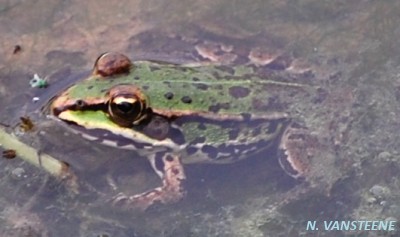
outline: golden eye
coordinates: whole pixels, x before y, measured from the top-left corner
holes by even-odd
[[[145,118],[147,117],[148,111],[146,103],[146,99],[140,92],[137,88],[129,85],[120,85],[110,90],[110,98],[108,104],[108,113],[111,119],[116,123],[121,126],[126,127],[131,127],[137,124]]]

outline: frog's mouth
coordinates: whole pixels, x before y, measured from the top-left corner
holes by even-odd
[[[176,142],[169,138],[169,124],[162,124],[167,127],[166,132],[161,134],[155,133],[156,129],[148,129],[152,121],[146,125],[136,125],[128,128],[120,126],[112,121],[108,115],[102,110],[66,110],[58,114],[57,118],[66,124],[68,124],[68,127],[90,140],[94,140],[112,146],[121,147],[125,149],[149,149],[153,147],[164,147],[173,149],[176,145]],[[174,131],[174,136],[183,137],[183,134],[179,131]]]
[[[151,152],[165,150],[169,150],[169,146],[160,146],[156,147],[153,142],[146,141],[142,141],[139,139],[133,139],[132,136],[127,137],[126,133],[118,133],[110,131],[106,129],[98,128],[86,128],[75,122],[67,121],[63,121],[68,124],[68,128],[74,132],[74,133],[78,134],[86,139],[106,145],[130,150],[151,150]]]

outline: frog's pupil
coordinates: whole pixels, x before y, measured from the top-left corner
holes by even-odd
[[[117,106],[117,107],[120,111],[124,113],[128,113],[132,111],[134,107],[134,105],[130,103],[126,102],[121,102],[123,103],[119,103]],[[136,102],[135,104],[137,104]]]
[[[138,101],[133,103],[127,102],[121,102],[117,104],[115,104],[115,108],[116,108],[118,112],[117,111],[118,116],[121,116],[121,118],[131,120],[136,120],[138,116],[139,115],[140,115],[142,111],[142,107],[140,102]]]

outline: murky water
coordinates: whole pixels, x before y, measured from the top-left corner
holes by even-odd
[[[168,1],[60,1],[56,0],[18,1],[3,0],[0,4],[0,123],[14,127],[22,116],[30,116],[38,127],[35,131],[19,137],[41,151],[68,162],[80,179],[81,193],[73,193],[65,184],[17,158],[0,160],[0,236],[257,236],[395,236],[399,232],[307,232],[305,223],[309,220],[384,220],[389,219],[400,220],[399,151],[399,119],[400,79],[399,68],[400,4],[396,1],[331,1],[303,0],[267,1],[263,0],[245,1]],[[307,181],[297,181],[285,175],[274,160],[268,161],[259,156],[242,163],[223,166],[189,165],[186,170],[189,180],[188,197],[180,203],[166,206],[156,206],[144,213],[123,210],[107,205],[107,198],[116,191],[109,185],[111,176],[123,191],[135,193],[159,183],[146,159],[138,159],[130,152],[106,148],[78,137],[34,111],[61,89],[79,78],[80,73],[90,70],[94,61],[103,51],[123,52],[133,59],[149,59],[182,63],[200,61],[196,45],[205,41],[233,45],[241,50],[255,48],[271,49],[308,62],[316,72],[310,84],[316,85],[318,93],[309,95],[312,99],[291,107],[291,113],[304,122],[318,139],[319,146]],[[29,81],[35,73],[47,79],[50,85],[47,89],[31,89]],[[276,203],[289,195],[297,197],[278,207]],[[38,96],[42,99],[32,106],[33,96]],[[16,131],[8,127],[10,133]]]

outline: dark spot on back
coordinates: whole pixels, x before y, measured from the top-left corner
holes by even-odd
[[[229,93],[232,97],[237,98],[242,98],[248,96],[250,93],[250,89],[245,87],[238,86],[234,86],[229,88]]]
[[[141,78],[137,76],[134,77],[135,80],[139,80]]]
[[[174,95],[172,92],[168,92],[164,94],[164,97],[169,100],[173,99]]]
[[[196,77],[193,77],[192,80],[195,81],[200,81],[200,79]]]
[[[189,96],[183,96],[181,99],[182,102],[188,104],[189,104],[193,101],[192,100]]]
[[[92,86],[87,87],[88,90],[90,90],[94,87]]]
[[[149,86],[145,85],[141,88],[144,90],[148,90],[149,88]]]
[[[205,84],[201,83],[200,84],[196,84],[196,88],[200,90],[207,90],[209,86]]]

